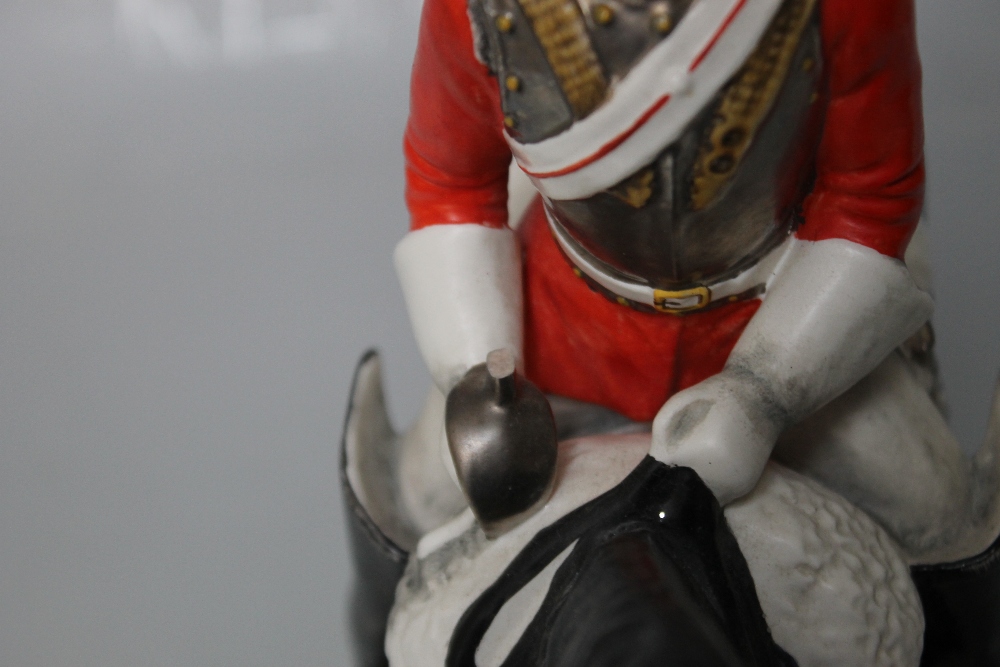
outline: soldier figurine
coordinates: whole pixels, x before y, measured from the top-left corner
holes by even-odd
[[[545,504],[555,472],[545,470],[506,506],[502,490],[527,479],[525,463],[545,459],[499,427],[477,439],[455,420],[475,390],[495,393],[536,385],[554,407],[559,440],[566,440],[562,421],[601,420],[605,432],[646,432],[650,485],[691,488],[683,517],[722,516],[694,508],[698,503],[727,508],[754,491],[772,459],[858,508],[895,544],[906,565],[930,568],[987,553],[1000,531],[995,437],[971,463],[950,433],[939,408],[933,360],[929,285],[906,250],[922,213],[924,174],[920,73],[911,0],[425,0],[404,146],[411,230],[397,247],[395,260],[416,338],[436,387],[417,428],[401,440],[395,505],[409,508],[395,545],[435,530],[468,504],[492,540]],[[739,636],[762,632],[756,598],[733,578],[706,586],[706,600],[728,599],[716,627],[733,645],[705,664],[795,664],[795,650]],[[514,230],[507,220],[508,175],[512,157],[540,194]],[[718,560],[726,572],[746,569],[720,536],[710,547],[691,546],[701,562]],[[511,654],[539,664],[573,664],[521,644]],[[672,552],[670,568],[717,577]],[[463,664],[462,641],[453,640],[447,664]],[[542,645],[558,634],[550,623],[532,640]],[[474,633],[471,606],[457,626]]]

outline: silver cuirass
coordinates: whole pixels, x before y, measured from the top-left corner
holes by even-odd
[[[665,147],[651,163],[637,166],[633,174],[614,186],[581,200],[544,199],[553,230],[607,274],[662,290],[682,290],[727,279],[753,266],[786,238],[800,218],[799,208],[813,181],[815,147],[822,118],[818,101],[822,69],[817,0],[785,0],[741,68],[714,95],[676,141]],[[614,91],[614,86],[661,41],[667,38],[699,0],[470,0],[470,9],[479,56],[498,79],[507,133],[522,145],[539,142],[559,134],[598,108]]]

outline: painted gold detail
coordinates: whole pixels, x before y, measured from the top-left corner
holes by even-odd
[[[505,13],[496,17],[495,22],[497,29],[502,33],[510,33],[514,26],[513,16],[509,13]]]
[[[573,267],[573,271],[574,275],[578,278],[582,278],[583,277],[583,273],[582,272],[579,268]]]
[[[673,21],[669,11],[669,7],[665,4],[661,3],[651,9],[651,26],[654,31],[662,35],[669,33],[673,27]]]
[[[509,92],[518,92],[521,88],[521,81],[518,76],[512,75],[508,75],[505,80],[505,86]]]
[[[623,297],[618,296],[620,297],[616,297],[616,302],[620,305],[624,306],[629,307],[630,305],[629,301]]]
[[[653,168],[646,168],[634,174],[606,191],[610,194],[634,208],[639,209],[646,205],[653,194],[654,172]]]
[[[564,94],[577,120],[586,117],[604,100],[607,90],[607,83],[595,51],[592,46],[580,8],[575,0],[518,0],[525,14],[528,18]]]
[[[655,31],[661,34],[665,34],[669,33],[673,26],[671,18],[667,15],[661,15],[659,16],[654,16],[653,21],[653,27]]]
[[[654,289],[654,307],[657,311],[672,314],[678,314],[698,310],[708,305],[711,301],[711,290],[704,285],[679,291],[671,291]],[[681,306],[672,305],[692,298],[697,296],[697,300],[694,304]]]
[[[599,25],[609,25],[614,20],[615,14],[614,9],[609,5],[601,3],[594,6],[592,13],[595,22]]]
[[[785,0],[768,29],[747,61],[732,81],[724,90],[716,111],[715,118],[703,142],[694,166],[690,191],[691,205],[694,210],[701,210],[714,201],[732,177],[766,116],[772,107],[788,74],[799,45],[812,16],[817,0]]]
[[[508,115],[504,117],[504,125],[509,129],[513,129],[516,125],[516,121],[513,116]]]

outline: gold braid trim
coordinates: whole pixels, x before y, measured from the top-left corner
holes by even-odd
[[[598,58],[592,47],[585,23],[576,0],[519,0],[522,9],[531,22],[533,30],[539,41],[577,120],[586,117],[604,100],[607,86]]]
[[[634,208],[641,209],[648,203],[653,194],[655,174],[654,169],[646,167],[614,186],[605,191]]]
[[[701,148],[694,166],[691,193],[691,202],[693,210],[701,210],[713,201],[735,172],[765,117],[773,105],[786,78],[803,34],[810,20],[817,0],[786,0],[752,54],[733,80],[726,88],[715,114],[715,121]]]

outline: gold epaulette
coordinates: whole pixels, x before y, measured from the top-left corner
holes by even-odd
[[[593,47],[579,6],[575,0],[519,0],[522,10],[531,22],[533,30],[541,45],[563,92],[572,109],[576,120],[586,117],[604,100],[607,90],[607,84],[598,59]]]

